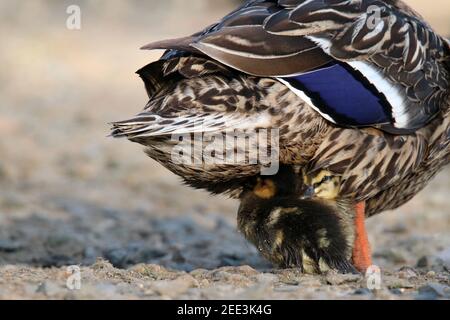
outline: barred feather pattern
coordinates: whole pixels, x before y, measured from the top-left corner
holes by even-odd
[[[395,183],[389,187],[380,191],[374,196],[368,199],[367,204],[367,215],[372,216],[386,210],[392,210],[401,206],[410,200],[418,193],[423,190],[434,177],[444,168],[450,164],[450,100],[448,100],[444,115],[435,120],[435,124],[424,130],[429,137],[428,149],[425,157],[420,165],[415,170],[411,170]]]
[[[414,196],[450,161],[449,46],[410,8],[400,0],[325,0],[321,1],[281,0],[251,0],[218,23],[190,37],[149,44],[146,49],[169,49],[160,60],[145,67],[138,72],[144,81],[150,100],[143,112],[131,119],[114,123],[111,134],[115,137],[124,137],[146,146],[148,155],[185,180],[189,185],[216,193],[226,193],[233,197],[239,197],[242,183],[247,177],[259,174],[261,168],[253,166],[209,164],[193,165],[174,163],[170,157],[174,142],[169,138],[173,134],[194,134],[199,123],[203,132],[224,134],[233,129],[252,131],[263,128],[280,128],[280,162],[304,168],[309,174],[324,168],[342,177],[341,198],[367,202],[367,213],[371,215],[400,206]],[[383,127],[357,128],[338,126],[328,121],[279,81],[276,77],[306,72],[322,66],[334,60],[345,61],[351,64],[369,65],[374,75],[380,74],[390,83],[394,91],[401,90],[404,110],[396,116],[407,118],[408,134],[390,134]],[[381,20],[373,30],[367,29],[365,14],[371,5],[381,9]]]
[[[360,200],[369,200],[368,213],[375,213],[403,204],[419,191],[449,161],[450,149],[450,127],[448,114],[437,118],[427,126],[412,135],[392,135],[377,129],[369,128],[358,130],[338,127],[328,122],[296,97],[292,92],[275,80],[233,73],[219,64],[202,58],[192,57],[169,60],[162,65],[166,86],[162,86],[142,113],[133,119],[115,123],[113,135],[117,137],[123,136],[148,147],[147,154],[195,187],[205,188],[215,193],[227,193],[238,198],[242,180],[249,176],[258,174],[260,169],[254,166],[212,165],[182,165],[172,162],[171,152],[175,142],[171,141],[170,134],[181,128],[192,130],[189,126],[184,127],[183,121],[191,119],[216,119],[211,127],[218,132],[225,132],[233,127],[229,122],[223,123],[224,119],[237,118],[236,126],[246,130],[255,130],[256,119],[267,111],[268,119],[260,128],[280,128],[280,162],[305,167],[309,173],[325,168],[342,177],[341,198]],[[171,80],[171,76],[177,79],[175,85]],[[241,120],[248,118],[252,121]]]
[[[353,130],[338,128],[331,130],[308,165],[308,169],[311,173],[324,167],[338,175],[342,175],[342,184],[340,196],[358,201],[367,201],[367,212],[369,216],[383,211],[397,208],[410,200],[427,185],[430,180],[450,162],[450,120],[448,114],[450,110],[450,104],[447,104],[447,115],[440,116],[427,126],[412,135],[402,136],[391,135],[375,129]]]
[[[160,76],[159,82],[148,78],[145,68],[139,73],[146,79],[148,94],[152,97],[143,112],[131,119],[113,123],[112,135],[117,138],[126,138],[132,141],[149,147],[146,151],[148,155],[185,180],[190,185],[200,188],[206,188],[214,193],[232,192],[240,189],[239,179],[260,173],[260,166],[251,165],[207,164],[196,158],[192,164],[175,164],[171,158],[173,148],[178,142],[171,139],[173,134],[194,134],[197,127],[201,128],[200,133],[223,134],[236,129],[240,132],[254,132],[260,129],[278,129],[280,135],[279,148],[280,162],[304,165],[309,161],[329,128],[327,121],[318,115],[285,86],[274,79],[249,76],[223,69],[222,65],[204,58],[194,56],[170,59],[160,65],[162,73],[151,73],[152,77]],[[232,150],[225,149],[223,153],[236,153],[243,150],[234,150],[235,146],[231,145]],[[150,83],[158,83],[158,87],[151,86]],[[154,64],[147,67],[153,69]],[[229,185],[230,180],[236,182]],[[238,191],[233,195],[238,196]]]
[[[289,76],[315,69],[334,60],[347,62],[353,66],[364,68],[369,77],[377,72],[384,78],[382,85],[387,99],[393,102],[393,124],[380,124],[381,129],[391,130],[415,131],[431,121],[440,111],[440,107],[447,99],[449,82],[448,65],[449,48],[446,40],[442,38],[416,13],[400,0],[325,0],[321,1],[301,0],[252,0],[226,17],[219,23],[190,38],[184,38],[182,46],[167,41],[148,45],[147,49],[191,47],[191,51],[201,52],[235,69],[258,76]]]

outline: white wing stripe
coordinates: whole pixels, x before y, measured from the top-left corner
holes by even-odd
[[[335,124],[336,124],[336,121],[329,115],[320,110],[317,106],[315,106],[311,99],[307,96],[305,92],[292,86],[289,82],[281,78],[276,79],[285,85],[294,93],[298,96],[311,107],[315,110],[323,117],[327,120]]]
[[[405,97],[401,93],[400,89],[387,79],[374,67],[368,63],[361,61],[351,61],[346,63],[353,68],[358,71],[369,81],[376,87],[379,92],[383,93],[388,101],[392,107],[392,114],[395,121],[395,127],[400,128],[404,128],[408,126],[409,122],[409,117],[407,113],[407,106],[405,102]]]

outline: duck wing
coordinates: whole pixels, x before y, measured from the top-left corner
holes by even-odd
[[[436,34],[428,24],[413,10],[400,0],[250,0],[216,24],[191,37],[155,43],[144,47],[148,49],[162,48],[202,53],[230,67],[252,75],[277,78],[329,121],[341,126],[356,127],[374,126],[392,133],[411,133],[426,125],[438,114],[449,93],[449,61],[450,51],[448,43]]]
[[[248,131],[260,128],[272,128],[273,113],[262,98],[270,93],[274,85],[281,85],[277,82],[270,79],[250,78],[246,76],[241,76],[234,71],[215,61],[201,57],[189,55],[176,57],[151,63],[137,72],[144,81],[150,100],[143,111],[131,119],[112,123],[112,136],[116,138],[127,138],[131,140],[164,136],[198,133],[219,133],[237,130]]]

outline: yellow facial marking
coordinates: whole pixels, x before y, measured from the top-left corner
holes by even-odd
[[[270,199],[274,197],[276,193],[276,188],[275,184],[272,180],[268,179],[264,179],[259,178],[257,183],[254,189],[254,194],[258,197],[264,199]]]
[[[326,170],[321,170],[318,174],[312,177],[311,180],[312,184],[317,184],[322,182],[322,180],[328,176],[332,176],[331,172],[330,172]]]
[[[336,199],[339,195],[340,190],[341,186],[341,178],[326,170],[321,170],[317,175],[310,177],[303,177],[306,184],[313,187],[314,191],[314,196],[321,199],[332,200]]]

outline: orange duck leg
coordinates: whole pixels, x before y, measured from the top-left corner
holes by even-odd
[[[372,264],[371,250],[365,225],[365,202],[359,202],[355,207],[356,214],[355,217],[355,241],[353,249],[353,255],[352,259],[355,267],[359,272],[365,273],[366,271]]]

